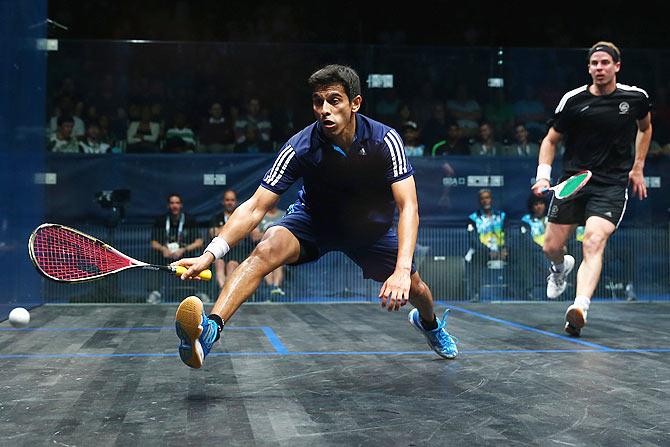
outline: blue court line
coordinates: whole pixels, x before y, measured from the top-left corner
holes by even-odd
[[[499,323],[522,330],[533,332],[552,337],[565,341],[578,344],[600,350],[604,350],[606,351],[612,349],[606,346],[588,342],[578,339],[561,335],[551,332],[542,330],[529,326],[494,317],[481,313],[466,309],[446,303],[447,302],[438,301],[438,303],[444,305],[450,309],[452,309],[481,318]]]
[[[380,356],[426,355],[435,356],[434,351],[337,351],[311,352],[236,352],[210,353],[208,357],[266,357],[311,356]],[[609,348],[607,349],[549,349],[527,350],[483,350],[461,351],[460,355],[497,355],[547,353],[603,353],[607,354],[616,353],[670,353],[670,348],[653,348],[623,349]],[[159,358],[178,357],[177,353],[132,353],[110,354],[95,354],[74,353],[70,354],[1,354],[0,359],[60,359],[75,358],[152,357]]]
[[[288,349],[284,346],[278,337],[272,329],[272,328],[263,325],[262,329],[266,337],[274,347],[275,351],[281,354],[287,354],[289,353]]]

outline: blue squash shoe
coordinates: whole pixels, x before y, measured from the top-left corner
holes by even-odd
[[[432,350],[442,357],[448,359],[453,359],[458,355],[458,351],[455,340],[446,330],[446,320],[450,309],[446,309],[441,320],[437,318],[438,327],[430,331],[424,329],[421,323],[418,309],[415,308],[409,312],[408,319],[411,325],[425,337]]]
[[[177,309],[175,326],[177,335],[180,339],[180,343],[178,349],[181,360],[188,366],[192,368],[201,368],[205,358],[210,351],[214,343],[218,338],[218,326],[216,322],[208,318],[204,311],[204,307],[202,302],[197,296],[189,296],[182,301]]]

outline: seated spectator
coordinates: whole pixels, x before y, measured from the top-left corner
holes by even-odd
[[[210,115],[206,121],[201,126],[199,130],[199,150],[203,152],[217,153],[224,152],[233,152],[235,141],[231,124],[223,114],[223,109],[221,104],[217,102],[212,104],[209,111]]]
[[[381,98],[375,101],[374,112],[376,119],[382,122],[392,122],[401,103],[401,101],[398,96],[398,91],[394,88],[387,88],[382,91]]]
[[[456,120],[450,120],[446,126],[446,138],[437,142],[437,143],[432,146],[431,152],[432,156],[457,155],[470,155],[470,150],[468,144],[463,138],[461,129]]]
[[[448,120],[446,110],[444,104],[440,101],[434,101],[432,106],[430,118],[426,121],[422,128],[422,134],[423,140],[431,147],[433,146],[444,137],[444,129],[446,128]]]
[[[480,156],[494,156],[503,155],[504,153],[502,144],[496,140],[492,126],[487,122],[482,122],[479,127],[479,136],[477,140],[470,145],[470,154]]]
[[[172,127],[168,129],[165,135],[165,142],[163,148],[163,152],[172,153],[194,152],[196,144],[194,131],[187,125],[186,115],[182,112],[177,112],[174,118],[174,122]]]
[[[425,146],[421,141],[421,131],[415,121],[406,121],[401,129],[406,156],[412,157],[425,155],[426,150]]]
[[[465,82],[458,83],[454,97],[446,101],[447,112],[450,119],[456,119],[463,132],[463,135],[467,138],[473,137],[477,134],[478,124],[482,117],[482,110],[480,105],[476,98],[470,94],[468,86]]]
[[[528,198],[527,203],[528,213],[522,216],[520,229],[521,237],[521,251],[515,262],[515,292],[519,298],[532,300],[543,299],[546,295],[546,261],[543,251],[544,237],[547,224],[547,203],[545,198],[536,196],[531,193]]]
[[[505,90],[502,88],[493,89],[493,97],[491,101],[484,106],[484,120],[491,124],[495,133],[503,141],[509,140],[512,136],[515,119],[513,107],[511,103],[507,101]]]
[[[197,222],[191,215],[183,211],[183,203],[180,194],[172,193],[167,197],[167,212],[157,216],[154,222],[150,246],[152,250],[150,258],[153,264],[166,265],[176,260],[189,255],[195,255],[197,251],[203,247],[203,242]],[[146,301],[152,304],[160,303],[166,297],[170,302],[182,297],[175,296],[175,289],[180,283],[169,277],[169,281],[164,281],[161,288],[161,279],[166,276],[152,274],[147,276],[149,283],[149,294]]]
[[[515,142],[507,147],[506,154],[510,156],[531,157],[537,157],[539,153],[539,144],[529,140],[529,134],[524,124],[520,123],[515,126],[514,138],[515,136]]]
[[[142,108],[140,121],[131,121],[127,133],[127,147],[126,152],[131,153],[155,153],[159,152],[159,146],[158,142],[160,130],[159,123],[151,121],[152,116],[150,107],[146,106]]]
[[[532,85],[528,83],[524,85],[523,93],[523,97],[516,100],[513,104],[513,108],[515,116],[517,122],[524,122],[529,134],[529,139],[533,141],[538,141],[546,135],[548,129],[546,124],[547,116],[544,104],[535,94],[535,91]]]
[[[74,122],[72,133],[73,138],[79,138],[85,135],[85,125],[81,117],[75,115],[75,105],[70,97],[65,96],[60,99],[58,106],[54,109],[54,113],[50,120],[49,127],[51,134],[57,132],[58,124],[58,118],[61,116],[66,116]]]
[[[248,256],[251,252],[253,247],[253,241],[251,235],[249,235],[233,246],[223,259],[218,259],[214,261],[215,276],[219,287],[223,288],[226,277],[230,275]],[[228,189],[224,193],[221,200],[222,210],[216,214],[210,219],[209,226],[209,234],[211,238],[216,237],[235,210],[238,204],[236,191],[232,189]]]
[[[82,152],[90,154],[102,154],[110,152],[110,145],[100,140],[100,125],[96,122],[89,122],[87,128],[86,137],[78,143]]]
[[[71,116],[62,115],[57,118],[57,130],[50,138],[47,149],[53,152],[68,153],[80,153],[80,148],[77,139],[73,136],[74,120]]]
[[[119,139],[117,135],[114,131],[111,126],[111,122],[110,117],[104,114],[100,116],[98,123],[100,135],[99,136],[99,140],[107,144],[113,148],[117,146]]]
[[[246,125],[244,141],[235,145],[235,152],[240,153],[254,153],[269,152],[271,148],[269,141],[263,141],[260,130],[254,123],[250,122]]]
[[[468,224],[467,229],[469,236],[469,248],[465,256],[466,266],[468,273],[468,280],[470,288],[470,298],[475,301],[479,300],[481,285],[491,277],[488,270],[500,270],[509,256],[505,242],[506,220],[506,212],[493,208],[493,199],[491,190],[482,188],[479,192],[479,209],[468,216]]]
[[[234,128],[235,141],[238,146],[246,142],[248,127],[249,124],[255,125],[255,128],[258,129],[259,135],[259,141],[267,144],[271,143],[272,125],[268,119],[264,117],[259,98],[250,98],[247,104],[246,113],[242,115],[235,121]]]

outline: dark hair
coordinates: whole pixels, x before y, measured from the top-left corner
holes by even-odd
[[[538,196],[534,194],[530,194],[527,201],[527,208],[530,213],[534,212],[533,211],[533,207],[538,203],[543,203],[547,206],[547,201],[544,197]]]
[[[359,76],[355,70],[348,66],[335,64],[331,64],[323,67],[312,74],[308,80],[308,85],[314,90],[319,87],[335,84],[342,85],[350,101],[361,93],[361,86]]]
[[[72,116],[68,115],[60,115],[57,120],[57,124],[59,127],[66,123],[73,123],[74,125],[74,119]]]
[[[183,200],[180,194],[176,193],[171,193],[167,195],[166,200],[169,204],[170,198],[175,197],[179,198],[179,201],[183,203]]]

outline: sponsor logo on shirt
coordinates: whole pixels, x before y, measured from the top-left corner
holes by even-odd
[[[628,114],[628,113],[630,109],[630,105],[626,102],[624,101],[619,104],[619,114]]]

